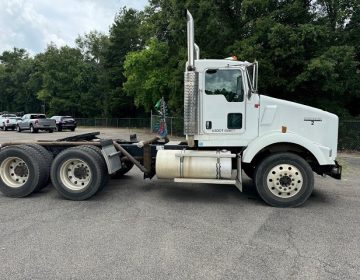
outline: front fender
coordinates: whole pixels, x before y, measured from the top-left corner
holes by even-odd
[[[251,142],[249,144],[243,153],[242,161],[245,163],[250,163],[257,154],[263,149],[271,145],[279,143],[289,143],[298,145],[304,148],[310,152],[317,160],[320,165],[330,165],[334,164],[334,162],[329,155],[330,151],[328,147],[321,146],[315,143],[310,141],[304,137],[290,132],[286,133],[274,132],[270,132],[270,133],[260,136],[255,139]]]

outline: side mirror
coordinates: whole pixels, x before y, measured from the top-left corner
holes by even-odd
[[[242,76],[238,76],[237,78],[236,93],[237,100],[238,102],[242,102],[244,99],[244,92],[242,80]]]
[[[254,94],[258,93],[258,63],[255,59],[255,62],[246,67],[246,72],[248,84],[248,99],[250,99],[252,94],[254,93]]]

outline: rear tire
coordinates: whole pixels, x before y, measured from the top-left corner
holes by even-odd
[[[31,133],[35,133],[38,131],[32,126],[34,125],[30,125],[30,131]]]
[[[74,200],[84,200],[90,198],[98,191],[102,184],[103,180],[103,174],[102,165],[93,154],[83,149],[76,147],[69,148],[61,152],[54,160],[51,167],[51,180],[53,185],[59,193],[61,195],[67,199]]]
[[[5,195],[11,197],[24,197],[29,195],[36,190],[44,178],[42,171],[41,160],[38,154],[33,150],[28,147],[22,146],[10,146],[1,150],[0,155],[0,191]]]
[[[103,175],[102,174],[103,181],[99,190],[100,191],[108,184],[110,176],[109,175],[107,170],[107,166],[104,158],[101,152],[100,148],[97,147],[92,145],[82,145],[84,146],[79,146],[79,148],[94,154],[94,155],[99,163],[101,163],[102,167]]]
[[[288,153],[279,153],[268,156],[260,163],[256,169],[255,174],[255,182],[257,191],[263,200],[269,205],[277,207],[296,207],[301,205],[308,199],[312,192],[314,187],[314,177],[313,172],[309,164],[302,158],[296,154]]]
[[[31,147],[31,148],[36,150],[41,156],[42,160],[42,162],[44,162],[43,172],[46,174],[46,178],[44,179],[44,183],[37,189],[39,190],[44,188],[47,187],[50,181],[50,170],[53,159],[53,156],[47,149],[40,145],[36,144],[26,144],[26,146]]]
[[[39,150],[34,147],[33,146],[24,144],[25,145],[19,145],[18,147],[26,151],[38,160],[40,168],[40,179],[38,185],[35,190],[36,191],[38,191],[43,188],[48,184],[50,173],[49,175],[49,170],[47,167],[47,165],[42,155],[39,151]]]
[[[75,130],[75,128],[71,128],[71,131],[74,132]]]
[[[47,131],[50,133],[53,133],[53,129],[51,129]]]
[[[3,130],[6,131],[7,131],[7,128],[4,122],[3,125]]]

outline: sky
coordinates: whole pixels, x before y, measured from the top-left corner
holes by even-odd
[[[147,4],[148,0],[138,0],[134,1],[128,0],[0,0],[0,54],[5,50],[10,50],[14,47],[21,48],[25,48],[32,55],[44,51],[47,45],[52,42],[59,46],[67,45],[74,46],[74,42],[78,35],[82,35],[90,31],[95,30],[107,33],[111,24],[113,23],[116,13],[124,6],[134,8],[140,10]]]

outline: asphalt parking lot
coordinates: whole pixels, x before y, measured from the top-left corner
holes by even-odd
[[[343,180],[339,181],[326,177],[315,176],[315,191],[304,206],[292,209],[281,209],[269,207],[262,202],[254,190],[252,182],[245,179],[243,194],[233,186],[186,184],[176,184],[170,181],[144,180],[135,167],[121,179],[111,181],[103,191],[87,201],[66,201],[50,186],[38,193],[24,199],[14,199],[0,195],[0,279],[360,279],[360,179],[360,154],[340,154],[339,158],[344,167]],[[95,131],[100,129],[81,129],[75,132],[44,133],[32,134],[0,131],[0,143],[9,141],[39,139],[57,139],[82,132]],[[102,137],[126,138],[135,131],[115,129],[101,129]],[[145,133],[138,133],[139,138],[145,139]]]

